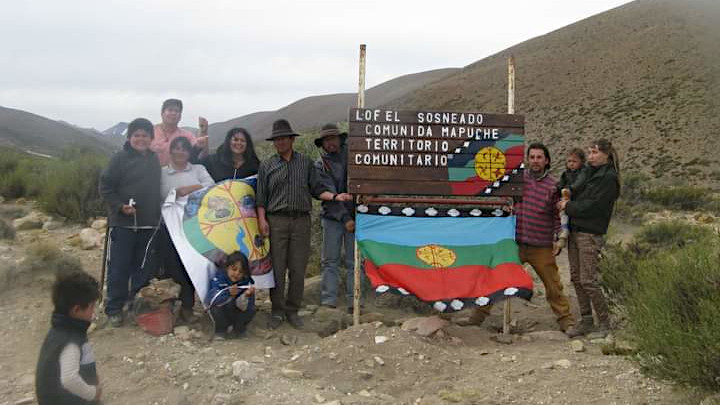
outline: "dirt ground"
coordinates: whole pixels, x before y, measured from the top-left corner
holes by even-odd
[[[401,328],[403,320],[430,315],[417,313],[399,299],[366,299],[364,323],[321,338],[318,333],[328,332],[328,324],[348,322],[342,310],[319,309],[316,279],[307,281],[306,307],[301,313],[307,325],[301,332],[286,325],[275,331],[265,329],[270,304],[261,294],[258,315],[245,339],[210,342],[200,331],[200,323],[175,329],[177,333],[154,338],[133,325],[115,329],[100,325],[90,333],[103,389],[103,404],[335,404],[676,404],[697,403],[688,394],[642,375],[635,364],[621,356],[603,355],[601,349],[606,340],[582,340],[585,351],[576,351],[558,328],[544,297],[542,284],[536,281],[535,295],[531,302],[512,300],[514,332],[511,345],[495,341],[502,326],[502,309],[500,305],[482,327],[456,325],[468,312],[457,313],[441,331],[427,338]],[[0,405],[34,403],[34,371],[38,350],[49,325],[52,269],[34,274],[23,273],[0,294]],[[50,231],[36,230],[19,232],[16,241],[0,240],[0,261],[11,267],[22,261],[29,243],[47,239],[82,260],[86,270],[99,277],[102,250],[81,250],[68,244],[68,238],[81,230],[77,225]],[[566,290],[574,300],[574,292],[569,285],[566,255],[559,260]]]

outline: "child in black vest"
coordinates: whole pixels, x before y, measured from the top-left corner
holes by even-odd
[[[255,314],[255,288],[250,272],[248,259],[242,252],[236,251],[227,257],[224,264],[211,280],[207,299],[215,326],[215,337],[221,339],[244,336],[248,325],[252,320]],[[232,326],[232,334],[227,334],[229,326]]]
[[[99,298],[99,284],[93,277],[83,271],[75,271],[63,275],[59,275],[52,288],[52,299],[54,306],[51,322],[51,327],[43,343],[38,360],[36,374],[36,394],[39,405],[82,405],[99,404],[101,390],[98,379],[93,351],[87,339],[87,330],[93,318],[96,302]]]

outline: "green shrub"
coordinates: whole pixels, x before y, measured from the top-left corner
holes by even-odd
[[[26,254],[26,258],[22,263],[23,268],[33,273],[42,273],[46,272],[63,273],[83,269],[81,261],[77,258],[61,251],[56,245],[46,241],[32,243],[27,249]]]
[[[107,158],[101,155],[94,154],[90,151],[81,148],[59,151],[61,159],[48,159],[29,156],[6,150],[0,150],[0,157],[8,157],[9,161],[0,163],[0,194],[7,198],[38,198],[44,211],[78,221],[83,221],[89,218],[103,213],[102,202],[98,192],[98,183],[99,175],[107,162]]]
[[[662,222],[646,226],[641,229],[635,237],[629,248],[635,251],[638,256],[656,253],[662,251],[708,239],[713,237],[712,231],[708,228],[696,226],[682,221],[671,221],[667,222]]]
[[[638,270],[641,263],[654,257],[662,252],[679,248],[713,238],[713,232],[708,228],[702,227],[679,221],[670,221],[644,226],[635,236],[632,241],[625,247],[620,243],[607,245],[604,250],[602,259],[599,264],[599,271],[602,276],[602,285],[609,299],[609,304],[622,310],[629,296],[635,291],[639,284]]]
[[[71,161],[58,161],[52,163],[53,180],[48,182],[40,195],[40,204],[46,212],[58,215],[76,221],[84,221],[89,218],[104,214],[103,202],[98,190],[99,175],[106,164],[106,158],[100,157],[87,156],[82,159]]]
[[[639,352],[635,359],[646,373],[652,376],[673,381],[682,384],[720,391],[720,301],[720,244],[717,236],[680,247],[660,252],[639,262],[637,268],[637,283],[627,301],[627,312],[629,316],[628,330]]]
[[[632,172],[623,175],[622,179],[621,200],[631,203],[636,203],[642,201],[644,198],[645,191],[650,187],[651,181],[649,176],[645,174],[637,172]]]
[[[12,225],[3,219],[0,219],[0,239],[15,239],[15,230]]]
[[[44,182],[44,177],[47,173],[45,169],[44,159],[36,158],[27,158],[18,160],[12,171],[9,171],[0,173],[0,195],[7,198],[36,197],[42,188]]]
[[[644,194],[645,199],[669,209],[692,210],[697,210],[702,208],[711,202],[710,191],[704,188],[692,186],[672,186],[670,187],[658,187],[647,190]]]
[[[655,224],[644,227],[627,247],[616,244],[606,246],[600,265],[603,286],[616,313],[623,313],[627,318],[627,333],[639,352],[634,358],[648,375],[686,385],[716,390],[720,389],[720,283],[720,238],[708,228],[677,222]]]

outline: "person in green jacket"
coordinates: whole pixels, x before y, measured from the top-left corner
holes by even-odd
[[[594,308],[598,321],[597,335],[604,336],[608,334],[610,326],[608,305],[599,284],[598,271],[599,255],[604,244],[604,240],[616,201],[620,194],[621,185],[618,154],[610,141],[603,138],[593,143],[589,149],[587,178],[584,189],[572,200],[563,200],[558,203],[558,209],[565,211],[570,218],[571,231],[569,240],[568,255],[571,265],[571,279],[575,288],[581,315],[581,322],[577,329],[580,333],[587,334],[594,330],[594,322],[592,312]]]

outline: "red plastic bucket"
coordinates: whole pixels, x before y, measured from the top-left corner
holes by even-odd
[[[160,336],[168,334],[173,331],[173,315],[170,306],[167,305],[153,311],[139,315],[137,315],[136,320],[137,324],[146,332],[154,336]]]

